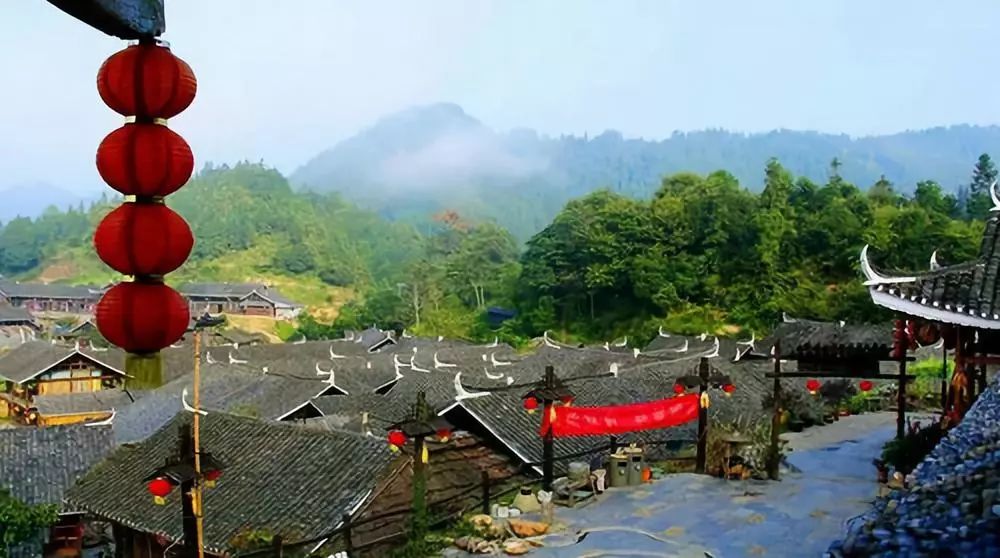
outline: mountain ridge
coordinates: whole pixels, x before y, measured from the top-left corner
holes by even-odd
[[[290,181],[299,189],[340,192],[347,198],[390,219],[419,220],[436,211],[453,209],[479,219],[494,220],[524,239],[541,229],[568,200],[604,187],[633,197],[648,197],[658,186],[663,176],[686,171],[704,174],[726,168],[749,190],[760,191],[767,161],[774,157],[796,175],[821,183],[827,180],[833,159],[840,161],[839,175],[865,189],[884,176],[902,192],[912,192],[918,181],[935,180],[947,191],[956,191],[967,182],[978,154],[1000,152],[1000,126],[955,125],[861,137],[812,131],[778,130],[756,133],[709,130],[672,133],[659,140],[625,137],[617,130],[607,130],[595,136],[545,136],[527,127],[496,132],[451,102],[409,108],[382,118],[369,127],[312,158],[291,174]]]

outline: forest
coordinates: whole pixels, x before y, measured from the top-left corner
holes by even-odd
[[[178,278],[242,281],[265,275],[350,290],[351,295],[332,321],[317,314],[301,317],[298,333],[312,339],[340,336],[344,330],[372,326],[407,328],[414,333],[486,340],[496,335],[515,344],[549,329],[566,339],[592,343],[622,336],[641,341],[660,325],[682,333],[768,331],[785,313],[807,318],[876,321],[886,319],[862,287],[857,261],[861,246],[870,243],[873,263],[886,270],[926,270],[932,251],[944,265],[975,258],[990,202],[988,188],[998,172],[987,154],[977,160],[962,201],[931,180],[918,182],[912,194],[903,195],[885,177],[862,189],[840,177],[838,160],[832,161],[825,184],[794,176],[773,158],[762,171],[764,189],[752,193],[724,169],[707,174],[681,173],[666,176],[650,198],[630,197],[604,188],[569,201],[549,224],[523,244],[496,222],[471,219],[452,209],[427,215],[417,224],[388,220],[331,194],[295,192],[281,174],[262,165],[208,166],[167,202],[189,221],[197,238],[195,251]],[[30,280],[57,264],[73,270],[70,282],[98,282],[113,279],[91,251],[90,236],[100,217],[119,201],[107,199],[65,212],[50,210],[37,219],[16,218],[0,227],[0,274]],[[484,317],[489,306],[513,309],[518,315],[493,332]]]

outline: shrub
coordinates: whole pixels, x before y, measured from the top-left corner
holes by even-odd
[[[893,467],[899,472],[905,475],[913,471],[919,463],[925,459],[942,438],[945,432],[941,423],[935,423],[929,426],[921,428],[911,425],[909,432],[901,439],[894,439],[885,444],[882,453],[882,460]]]

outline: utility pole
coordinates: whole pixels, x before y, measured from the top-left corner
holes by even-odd
[[[554,439],[551,424],[543,436],[543,486],[546,491],[551,491],[554,480]],[[555,388],[555,382],[554,367],[550,365],[545,367],[544,380],[544,385],[547,390],[551,390]],[[555,403],[547,396],[544,400],[544,418],[551,418],[552,405]]]
[[[780,458],[780,436],[779,438],[781,424],[782,404],[781,382],[780,378],[781,374],[781,357],[780,340],[775,343],[773,352],[774,366],[773,391],[773,410],[771,424],[770,441],[767,465],[768,469],[768,477],[772,480],[779,480]]]
[[[702,474],[706,473],[707,451],[708,409],[703,402],[709,386],[709,366],[707,357],[701,357],[699,364],[699,369],[698,374],[699,380],[699,409],[697,431],[697,450],[696,473]]]
[[[194,337],[193,388],[193,406],[196,411],[192,416],[193,432],[193,458],[195,475],[193,481],[192,498],[195,504],[197,558],[203,558],[203,500],[200,440],[200,385],[200,367],[201,329],[196,322]]]

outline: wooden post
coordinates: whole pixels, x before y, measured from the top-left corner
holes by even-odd
[[[180,486],[182,505],[183,548],[182,555],[186,558],[197,558],[199,554],[197,517],[196,513],[195,488],[194,478],[182,482]],[[194,452],[191,426],[187,424],[182,424],[179,433],[179,454],[182,460],[192,459]]]
[[[609,441],[610,449],[610,453],[613,454],[617,452],[618,445],[618,439],[616,435],[611,435]]]
[[[344,533],[344,540],[345,550],[349,553],[354,550],[352,536],[352,528],[351,524],[352,520],[349,513],[344,513],[342,518]]]
[[[708,409],[700,403],[708,389],[709,371],[709,363],[707,357],[701,357],[699,364],[699,407],[697,435],[696,473],[702,474],[706,473],[707,451]]]
[[[907,361],[905,350],[899,364],[899,378],[898,382],[899,386],[897,400],[897,439],[901,439],[905,436],[906,428],[906,367]]]
[[[551,492],[554,479],[554,440],[550,426],[543,435],[543,489]],[[547,391],[552,390],[555,386],[554,366],[548,365],[545,369],[544,383]],[[543,412],[545,413],[543,421],[550,416],[553,403],[549,398],[545,398]]]
[[[944,342],[942,340],[942,358],[941,381],[941,399],[942,417],[946,416],[948,403],[948,373],[947,360],[948,352]]]
[[[490,492],[490,478],[487,471],[483,470],[481,473],[482,499],[482,513],[489,516],[491,512],[490,507],[490,501],[491,497]]]
[[[782,406],[781,385],[780,381],[781,369],[781,359],[780,340],[775,343],[773,352],[774,364],[773,393],[773,411],[771,425],[769,453],[767,462],[768,472],[768,477],[772,480],[779,480],[780,456],[780,433]]]
[[[273,555],[277,558],[283,558],[283,538],[279,535],[275,535],[272,540]]]
[[[200,364],[201,330],[196,326],[194,333],[194,356],[192,385],[193,395],[193,406],[196,411],[193,414],[193,444],[195,476],[193,490],[193,497],[196,503],[195,511],[197,532],[197,558],[203,558],[203,519],[200,447],[200,393]]]

